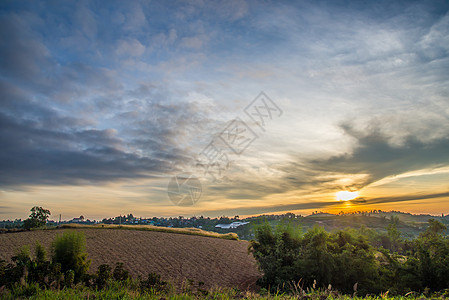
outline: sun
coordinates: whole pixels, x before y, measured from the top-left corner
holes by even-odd
[[[340,191],[336,193],[336,199],[339,201],[345,201],[352,200],[358,197],[359,195],[360,194],[356,191],[354,192],[346,191]]]

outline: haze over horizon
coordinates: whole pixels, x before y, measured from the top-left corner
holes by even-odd
[[[313,211],[344,212],[376,209],[435,214],[449,214],[449,2],[445,1],[282,1],[198,1],[0,1],[0,219],[26,218],[32,205],[51,209],[53,219],[60,214],[66,219],[82,215],[94,220],[130,212],[138,216],[239,216],[289,212],[308,214]],[[187,173],[194,174],[201,183],[201,194],[194,205],[175,205],[170,198],[170,180]],[[212,158],[211,142],[223,151],[215,155],[213,163],[203,160]]]

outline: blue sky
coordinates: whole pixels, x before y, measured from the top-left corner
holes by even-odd
[[[136,215],[245,215],[289,211],[308,213],[315,210],[338,211],[342,210],[391,209],[428,213],[447,212],[449,168],[449,55],[449,4],[445,1],[173,1],[1,1],[0,6],[0,142],[0,218],[25,217],[32,206],[40,205],[68,217],[83,215],[95,218],[132,212]],[[221,179],[213,182],[193,164],[201,152],[235,117],[241,117],[259,137],[240,155],[229,154],[230,163]],[[167,185],[171,177],[184,172],[194,173],[203,185],[202,197],[194,206],[175,206],[167,197]],[[282,116],[274,118],[262,132],[244,113],[244,109],[263,90],[283,112]],[[342,190],[359,191],[360,197],[352,202],[335,201],[335,193]]]

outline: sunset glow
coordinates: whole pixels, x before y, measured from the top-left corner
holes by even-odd
[[[358,197],[359,196],[358,192],[342,191],[340,191],[336,193],[336,199],[340,201],[345,201],[352,200]]]
[[[34,204],[48,208],[53,219],[78,217],[95,218],[132,213],[137,216],[223,216],[268,214],[289,211],[305,215],[317,211],[362,211],[368,209],[385,209],[434,214],[449,213],[449,94],[449,1],[324,1],[317,3],[313,1],[63,1],[44,1],[1,1],[0,100],[0,219],[26,218]]]

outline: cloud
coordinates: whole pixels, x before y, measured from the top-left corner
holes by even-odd
[[[358,190],[370,185],[376,184],[395,177],[400,177],[404,174],[422,174],[418,171],[433,169],[439,170],[449,166],[449,139],[445,136],[438,136],[431,140],[422,141],[415,135],[409,135],[402,138],[401,143],[397,143],[392,135],[390,136],[375,125],[361,128],[349,123],[344,123],[341,127],[346,135],[354,140],[352,148],[343,154],[335,155],[325,158],[313,159],[293,155],[293,161],[276,167],[285,175],[274,180],[274,184],[282,185],[286,191],[298,189],[319,192],[330,192],[338,190]]]
[[[415,194],[396,196],[383,197],[367,198],[358,198],[350,201],[350,203],[357,204],[364,204],[368,205],[373,204],[396,203],[407,201],[425,200],[430,199],[441,198],[445,198],[449,197],[449,192],[441,192],[443,193],[423,194]]]
[[[233,21],[235,21],[245,17],[247,15],[248,11],[248,3],[244,0],[232,0],[230,1],[222,2],[218,2],[217,8],[213,8],[213,10],[217,12],[224,18]]]
[[[446,57],[449,49],[449,13],[447,13],[443,16],[432,26],[427,34],[423,36],[419,42],[419,46],[423,48],[423,53],[427,58],[432,59],[440,59]]]
[[[86,3],[89,3],[87,2],[81,1],[77,3],[77,5],[75,13],[75,18],[77,22],[77,26],[84,35],[90,39],[94,39],[96,37],[97,33],[97,24],[93,12],[88,8]]]
[[[124,56],[122,55],[129,56],[138,57],[142,55],[145,51],[145,46],[144,46],[136,39],[131,39],[127,41],[125,40],[119,40],[118,43],[116,53],[120,56]]]
[[[312,159],[298,155],[292,155],[291,161],[265,167],[280,171],[271,176],[258,174],[260,170],[256,173],[252,173],[250,168],[240,167],[238,160],[230,171],[229,177],[215,186],[211,194],[226,193],[230,199],[262,199],[270,195],[286,193],[293,191],[298,191],[298,201],[302,201],[300,194],[307,193],[311,195],[327,193],[342,190],[358,190],[368,186],[376,184],[395,177],[400,177],[404,174],[428,174],[419,171],[428,169],[443,170],[449,165],[449,138],[442,136],[430,140],[420,141],[415,134],[406,136],[399,145],[392,137],[375,126],[366,128],[357,128],[347,123],[340,126],[346,134],[354,140],[353,147],[346,153],[318,159]],[[382,198],[376,199],[370,199],[367,203],[382,203]],[[411,195],[403,198],[405,199],[416,200]],[[399,201],[400,198],[391,197],[392,201]],[[429,200],[434,197],[428,195]]]
[[[322,202],[303,202],[294,204],[282,205],[276,205],[252,206],[240,207],[232,209],[225,209],[209,210],[204,212],[205,215],[218,215],[216,216],[226,215],[230,216],[237,215],[251,215],[282,212],[288,211],[309,210],[318,210],[328,208],[337,205],[341,205],[341,203],[334,201],[324,201]]]
[[[110,131],[92,130],[76,132],[66,132],[48,128],[40,128],[38,122],[34,121],[17,120],[2,113],[0,113],[0,140],[4,146],[0,155],[0,168],[2,172],[0,176],[0,186],[48,184],[62,185],[67,184],[90,184],[97,182],[115,180],[119,178],[125,178],[148,177],[152,174],[164,171],[164,163],[155,159],[141,157],[121,151],[114,147],[119,141]],[[64,122],[64,119],[59,119],[59,123]]]
[[[4,146],[0,155],[0,167],[3,171],[0,177],[0,185],[4,186],[46,184],[60,185],[75,184],[89,184],[114,181],[125,178],[152,178],[156,176],[166,176],[184,164],[192,157],[191,141],[206,123],[200,120],[206,119],[207,113],[195,103],[162,101],[155,95],[148,95],[149,89],[143,88],[127,93],[134,96],[132,101],[128,100],[124,102],[116,100],[111,121],[121,125],[104,129],[92,128],[93,124],[84,118],[82,114],[77,116],[67,116],[48,106],[43,106],[28,100],[28,95],[16,87],[3,83],[1,94],[6,104],[0,111],[0,141]]]
[[[361,188],[369,184],[390,176],[427,168],[445,166],[449,164],[449,138],[443,137],[425,142],[421,141],[414,135],[407,136],[401,145],[395,145],[390,143],[390,138],[383,133],[375,129],[368,131],[361,132],[354,128],[348,124],[342,126],[346,133],[356,139],[356,145],[352,152],[344,155],[335,156],[328,159],[312,161],[311,166],[315,169],[324,172],[337,172],[351,174],[369,174],[369,177],[365,180],[356,184],[356,188]]]
[[[182,38],[181,42],[181,46],[184,47],[194,49],[200,49],[202,48],[204,43],[204,39],[203,38],[198,36],[193,36],[195,37],[186,37]]]
[[[0,215],[6,215],[10,214],[10,207],[4,206],[0,206]]]
[[[22,78],[29,82],[43,82],[39,75],[44,70],[46,70],[50,63],[50,52],[43,42],[31,33],[29,26],[23,18],[26,16],[15,14],[0,15],[0,69],[3,74],[7,74],[11,78]]]

